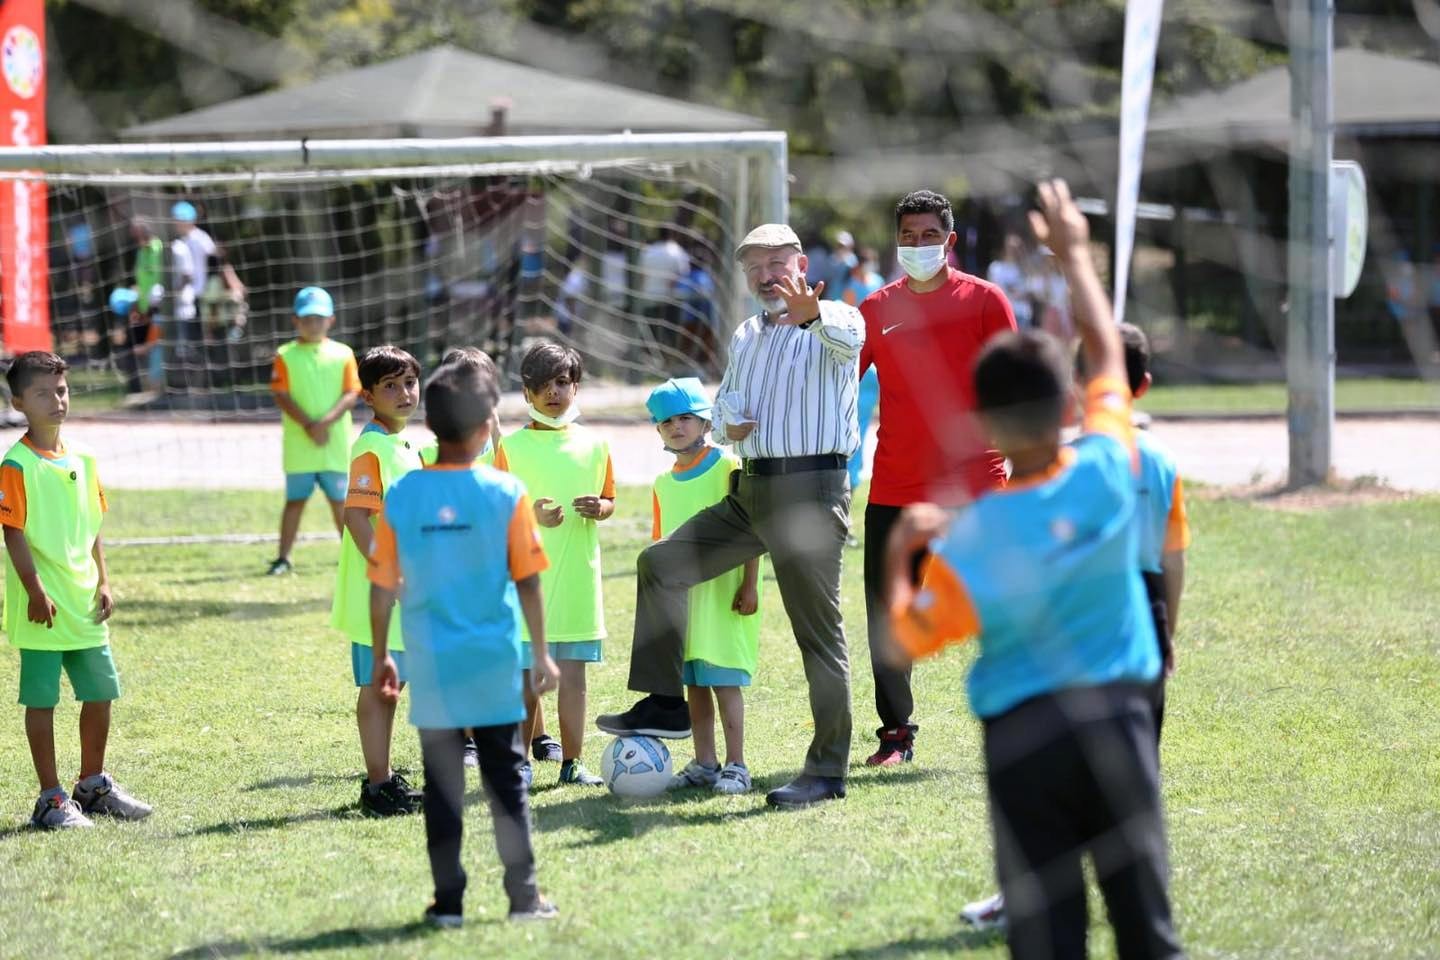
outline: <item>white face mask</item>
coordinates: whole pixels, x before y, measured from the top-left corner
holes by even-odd
[[[556,429],[564,428],[575,421],[580,415],[578,404],[574,403],[559,417],[552,417],[540,411],[531,403],[527,403],[528,414],[532,420],[542,425]]]
[[[900,246],[896,248],[898,262],[905,273],[914,280],[923,282],[933,277],[945,266],[947,252],[944,244],[918,247]]]

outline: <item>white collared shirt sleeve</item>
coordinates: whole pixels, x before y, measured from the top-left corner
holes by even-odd
[[[841,362],[853,360],[859,355],[865,339],[865,327],[863,318],[858,309],[840,301],[825,300],[820,302],[820,315],[818,320],[808,329],[818,337],[832,355]]]

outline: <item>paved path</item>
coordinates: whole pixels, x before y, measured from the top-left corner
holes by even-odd
[[[117,488],[201,488],[278,489],[282,487],[278,424],[218,424],[76,421],[66,426],[66,436],[96,453],[106,485]],[[1187,479],[1227,486],[1280,481],[1285,477],[1289,445],[1283,419],[1240,421],[1159,421],[1151,430],[1173,450]],[[1334,465],[1344,478],[1373,477],[1401,490],[1440,491],[1440,421],[1431,419],[1339,420],[1334,439]],[[597,426],[611,441],[617,481],[623,484],[648,483],[671,462],[663,451],[652,426],[626,423]],[[0,430],[0,439],[8,447],[21,433],[19,429]],[[507,421],[507,430],[519,421]]]

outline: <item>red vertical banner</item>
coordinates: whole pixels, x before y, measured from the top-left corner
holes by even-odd
[[[10,353],[51,348],[48,290],[48,233],[47,192],[43,181],[0,178],[0,316],[3,320],[3,344]],[[40,146],[46,143],[43,0],[3,0],[0,4],[0,146]]]

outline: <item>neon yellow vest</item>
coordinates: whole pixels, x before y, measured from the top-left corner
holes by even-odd
[[[524,483],[532,503],[546,497],[564,507],[564,520],[558,528],[538,528],[550,567],[540,574],[544,606],[545,629],[547,642],[577,642],[603,639],[606,635],[601,584],[600,546],[596,521],[579,517],[571,504],[576,497],[601,493],[609,461],[608,443],[586,427],[573,424],[561,430],[520,429],[504,437],[502,444],[509,470]]]
[[[691,588],[689,595],[689,613],[684,656],[685,660],[703,660],[716,666],[744,670],[753,675],[757,667],[760,615],[741,616],[732,609],[733,601],[743,579],[743,568],[737,568]],[[713,447],[696,467],[681,472],[669,471],[657,477],[653,489],[659,506],[661,535],[666,536],[699,512],[721,501],[728,494],[730,474],[740,466],[737,461]]]
[[[494,466],[496,453],[496,446],[493,438],[487,438],[486,445],[474,460],[474,465]],[[438,441],[433,441],[421,449],[420,456],[423,466],[433,466],[438,461]]]
[[[91,553],[104,517],[94,457],[70,449],[57,461],[44,458],[19,441],[5,454],[4,463],[22,470],[27,515],[23,531],[41,583],[57,610],[52,628],[28,622],[28,595],[7,553],[5,563],[5,600],[4,623],[11,645],[24,649],[63,651],[104,646],[108,641],[108,625],[94,623],[99,571]]]
[[[299,408],[312,419],[321,417],[333,407],[344,391],[344,375],[347,367],[353,360],[353,353],[349,347],[327,338],[319,343],[306,343],[296,340],[281,346],[277,354],[283,361],[289,378],[289,395]],[[327,444],[317,447],[298,422],[282,413],[282,434],[283,468],[286,473],[346,472],[350,461],[349,454],[353,428],[351,413],[347,410],[331,427]]]
[[[370,583],[367,576],[368,560],[361,553],[347,528],[343,534],[331,615],[331,625],[345,634],[352,642],[367,646],[372,646],[370,620]],[[394,483],[405,474],[421,467],[420,453],[403,434],[389,434],[373,423],[364,429],[356,439],[351,452],[351,461],[367,453],[374,454],[380,466],[382,490],[387,495]],[[398,609],[391,617],[388,639],[389,649],[397,651],[404,650],[400,629],[400,617]],[[379,517],[377,512],[371,518],[372,528]]]

